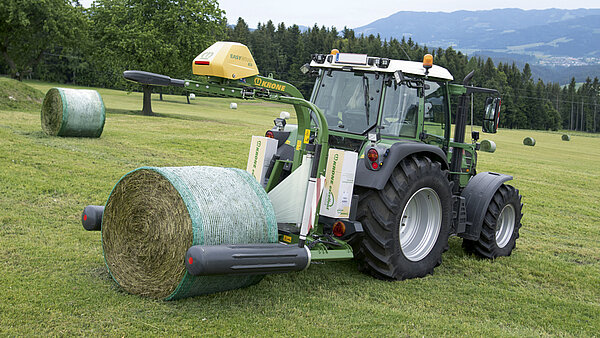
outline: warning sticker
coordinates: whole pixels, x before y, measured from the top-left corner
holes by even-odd
[[[305,132],[304,139],[304,143],[307,144],[309,143],[310,131],[310,129],[306,129]]]

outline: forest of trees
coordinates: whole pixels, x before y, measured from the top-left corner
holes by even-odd
[[[234,26],[227,26],[225,17],[216,0],[96,0],[88,10],[80,6],[77,0],[3,0],[0,5],[0,73],[14,77],[109,88],[140,90],[137,86],[124,80],[121,73],[127,69],[143,70],[181,78],[191,78],[191,62],[196,55],[216,41],[225,40],[241,42],[250,48],[261,73],[292,83],[307,96],[312,88],[313,79],[307,77],[299,71],[300,66],[310,61],[311,53],[328,53],[333,47],[343,52],[365,53],[374,56],[421,61],[424,54],[433,53],[435,64],[448,68],[458,83],[472,70],[476,70],[472,85],[498,89],[502,96],[501,127],[548,130],[566,129],[593,132],[600,132],[600,84],[597,77],[588,77],[584,84],[576,84],[574,78],[565,86],[532,78],[529,64],[520,70],[515,64],[500,63],[495,65],[492,60],[470,57],[450,47],[445,49],[423,46],[412,40],[383,39],[378,36],[357,36],[350,28],[339,31],[333,28],[315,26],[303,31],[296,25],[275,24],[269,21],[251,30],[241,17]],[[482,99],[477,99],[476,109],[481,109]]]

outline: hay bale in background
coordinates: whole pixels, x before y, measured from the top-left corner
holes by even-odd
[[[563,134],[562,136],[562,140],[565,141],[570,141],[570,135],[566,134]]]
[[[490,140],[482,140],[480,144],[480,150],[483,151],[487,152],[492,153],[496,151],[496,143]]]
[[[187,273],[184,260],[187,249],[193,245],[241,244],[254,243],[273,243],[277,241],[277,226],[273,209],[265,191],[250,174],[239,169],[208,167],[179,167],[167,168],[143,167],[126,174],[115,186],[106,204],[102,226],[102,241],[106,264],[114,280],[127,291],[134,294],[170,300],[239,288],[255,284],[262,279],[263,275],[243,276],[193,276]]]
[[[237,103],[232,103],[234,102],[230,103],[230,109],[236,109],[238,108]]]
[[[53,136],[101,137],[105,121],[105,107],[102,99],[99,93],[94,90],[90,90],[59,88],[51,88],[46,94],[43,103],[41,113],[41,122],[43,131],[47,134]]]
[[[527,146],[535,146],[536,142],[534,138],[530,137],[527,137],[523,139],[523,144]]]

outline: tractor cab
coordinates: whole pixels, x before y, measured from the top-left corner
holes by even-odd
[[[334,49],[330,55],[313,54],[311,63],[303,68],[317,77],[310,100],[322,110],[327,119],[331,146],[352,149],[359,152],[358,143],[346,139],[365,140],[369,133],[376,133],[384,144],[391,143],[385,140],[410,139],[427,143],[433,143],[445,149],[448,147],[450,118],[449,83],[453,78],[449,71],[442,67],[433,65],[431,56],[427,55],[423,63],[374,57],[363,54],[340,53]]]
[[[362,159],[374,144],[368,138],[369,134],[375,134],[377,159],[366,163],[368,170],[380,170],[391,147],[400,141],[409,141],[430,144],[442,150],[440,161],[447,162],[450,138],[450,82],[453,78],[449,71],[442,67],[432,64],[431,55],[427,55],[423,63],[375,57],[362,54],[341,53],[334,49],[330,54],[313,54],[311,62],[300,69],[305,73],[316,77],[310,101],[320,109],[326,120],[329,133],[328,139],[329,147],[357,152]],[[292,141],[279,150],[280,159],[291,160]],[[289,136],[276,132],[282,128],[276,126],[265,136],[279,138]],[[315,112],[311,112],[311,127],[313,131],[319,128]],[[288,129],[294,127],[288,124]]]

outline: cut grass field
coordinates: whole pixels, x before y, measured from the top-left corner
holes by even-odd
[[[141,166],[206,165],[245,168],[251,135],[262,135],[282,109],[290,111],[291,107],[239,100],[200,98],[187,105],[183,96],[165,96],[165,101],[152,100],[157,117],[140,116],[142,94],[99,89],[108,111],[103,135],[98,139],[46,137],[41,131],[39,108],[0,109],[0,336],[67,335],[117,335],[350,336],[538,336],[542,335],[595,336],[600,332],[600,136],[574,133],[570,142],[561,141],[561,133],[518,130],[501,130],[490,138],[499,146],[495,154],[479,153],[478,171],[497,171],[515,176],[512,183],[523,194],[524,215],[520,238],[512,256],[489,261],[464,254],[459,237],[450,238],[450,248],[433,276],[400,282],[384,282],[359,273],[353,260],[313,265],[305,272],[267,276],[261,283],[248,288],[171,302],[158,301],[124,293],[111,279],[104,264],[99,232],[85,232],[80,223],[81,209],[88,204],[103,204],[115,183],[124,173]],[[528,135],[536,138],[536,147],[522,146],[522,139]],[[45,93],[53,84],[30,82],[31,86]],[[238,110],[229,110],[229,102],[238,102]]]

